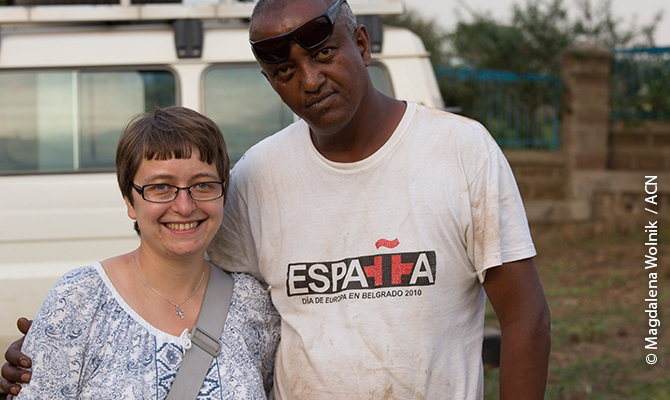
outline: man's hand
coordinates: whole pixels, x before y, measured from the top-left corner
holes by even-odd
[[[20,368],[28,368],[32,365],[30,358],[20,352],[24,339],[32,323],[32,321],[22,317],[17,322],[17,326],[20,332],[24,334],[24,337],[12,343],[5,353],[5,357],[7,361],[2,368],[2,376],[4,379],[0,382],[0,386],[4,392],[14,395],[17,395],[21,389],[18,383],[28,383],[31,376],[30,372]]]

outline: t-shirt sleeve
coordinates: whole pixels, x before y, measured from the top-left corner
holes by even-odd
[[[488,156],[477,173],[468,190],[468,194],[471,207],[472,228],[470,238],[468,242],[468,253],[472,255],[476,273],[480,282],[484,282],[486,269],[515,261],[535,256],[535,250],[530,233],[523,203],[510,166],[499,147],[493,143]]]
[[[89,364],[86,360],[86,345],[89,335],[90,308],[86,304],[89,297],[85,291],[87,286],[77,284],[88,271],[84,269],[79,269],[67,274],[51,289],[36,316],[23,344],[22,351],[32,359],[32,376],[29,384],[24,385],[17,399],[76,399]]]
[[[258,258],[255,244],[250,225],[250,217],[246,195],[248,188],[245,179],[246,174],[242,166],[236,165],[230,176],[230,182],[221,226],[207,249],[207,253],[212,263],[223,270],[230,272],[240,272],[247,273],[262,281],[258,265]]]

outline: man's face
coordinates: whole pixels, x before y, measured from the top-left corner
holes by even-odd
[[[288,58],[282,62],[269,64],[259,60],[264,75],[278,94],[291,110],[306,121],[315,133],[332,133],[341,131],[356,113],[368,88],[369,78],[366,67],[370,65],[369,39],[366,30],[359,28],[353,38],[347,30],[342,18],[337,17],[331,37],[315,48],[306,50],[292,40],[290,44],[290,53]],[[324,13],[333,4],[330,0],[292,1],[282,6],[279,11],[262,14],[254,20],[250,35],[251,40],[256,41],[283,34]]]

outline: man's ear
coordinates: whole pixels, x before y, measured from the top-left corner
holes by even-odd
[[[354,36],[354,40],[356,44],[359,48],[360,53],[363,59],[367,68],[371,65],[372,61],[370,43],[370,38],[367,29],[364,25],[359,25],[355,32]]]

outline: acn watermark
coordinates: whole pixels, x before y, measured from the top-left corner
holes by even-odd
[[[648,295],[645,300],[646,304],[646,310],[649,328],[647,337],[645,339],[645,350],[650,350],[657,351],[658,333],[661,323],[659,316],[658,301],[658,276],[657,267],[658,261],[657,257],[658,253],[658,233],[659,229],[658,224],[657,212],[658,204],[658,186],[656,182],[657,176],[645,176],[645,192],[647,196],[645,199],[645,210],[650,214],[650,219],[644,228],[646,238],[645,243],[647,251],[645,255],[645,269],[648,275]],[[655,364],[658,360],[655,353],[650,352],[646,357],[646,362],[651,365]]]

